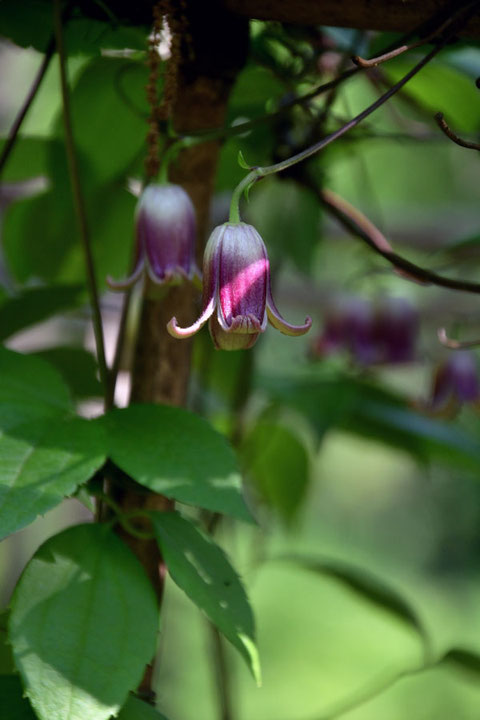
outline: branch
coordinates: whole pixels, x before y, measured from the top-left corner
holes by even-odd
[[[17,115],[9,132],[7,139],[0,155],[0,178],[8,159],[17,139],[18,134],[20,130],[26,115],[40,87],[54,53],[56,44],[54,38],[51,38],[46,49],[45,54],[36,76],[20,110]]]
[[[429,42],[443,33],[452,23],[460,18],[462,14],[466,12],[477,4],[476,0],[460,8],[438,26],[432,31],[415,42],[408,44],[406,43],[395,48],[388,52],[386,52],[370,59],[366,59],[360,56],[356,55],[352,57],[352,61],[358,66],[366,69],[371,68],[400,55],[410,50],[415,49]]]
[[[322,202],[328,211],[332,215],[350,232],[364,241],[370,248],[390,262],[401,275],[420,284],[433,285],[459,291],[480,294],[480,284],[468,281],[445,277],[415,264],[395,253],[382,233],[357,209],[328,189],[320,190],[316,189]],[[313,187],[313,182],[308,184]]]
[[[106,398],[108,390],[108,374],[105,353],[102,322],[99,298],[96,280],[84,199],[80,182],[73,132],[68,83],[66,71],[66,62],[63,38],[61,0],[54,0],[54,16],[56,45],[58,50],[65,136],[65,143],[75,210],[86,264],[87,284],[93,316],[93,326],[95,338],[99,370]]]
[[[437,332],[438,339],[441,344],[450,349],[456,350],[460,350],[472,348],[480,346],[480,341],[479,339],[471,341],[458,341],[451,339],[447,336],[446,329],[441,327]]]
[[[254,167],[249,174],[242,179],[233,192],[230,208],[230,222],[239,222],[240,217],[239,204],[243,192],[247,193],[252,185],[265,176],[284,171],[292,166],[305,160],[320,151],[358,125],[367,117],[384,104],[427,64],[437,55],[448,41],[450,35],[448,34],[407,73],[385,93],[364,110],[340,128],[306,149],[283,161],[266,167]]]
[[[454,133],[448,125],[444,119],[443,113],[438,112],[434,117],[438,125],[445,135],[451,140],[458,145],[465,148],[480,151],[480,143],[476,143],[464,140]]]

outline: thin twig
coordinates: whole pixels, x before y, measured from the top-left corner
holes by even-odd
[[[413,263],[394,252],[380,231],[357,209],[328,189],[318,190],[321,200],[330,214],[331,214],[354,235],[360,238],[372,249],[387,260],[404,276],[421,284],[428,284],[476,294],[480,294],[480,284],[468,281],[445,277]],[[314,183],[309,183],[312,187]]]
[[[63,39],[61,0],[54,0],[54,18],[56,45],[58,50],[65,134],[65,143],[72,191],[75,209],[86,266],[87,284],[92,311],[93,327],[100,375],[106,398],[108,389],[108,377],[99,297],[95,275],[94,265],[84,199],[80,181],[73,133],[68,84],[66,70],[66,60]]]
[[[216,687],[219,706],[219,720],[233,720],[234,716],[231,689],[231,678],[225,652],[224,641],[218,628],[211,623],[209,623],[213,648],[213,655],[216,673]]]
[[[460,146],[468,149],[472,149],[480,151],[480,143],[476,143],[464,140],[454,133],[450,127],[449,127],[444,118],[443,113],[439,112],[434,116],[434,118],[440,128],[447,137],[455,143]]]
[[[476,1],[468,4],[460,8],[433,30],[425,36],[414,42],[409,44],[406,43],[395,48],[390,51],[369,59],[366,59],[358,55],[353,56],[352,60],[356,65],[365,69],[371,68],[396,57],[410,50],[415,49],[423,45],[428,43],[435,38],[441,35],[454,21],[471,7],[476,6]]]
[[[480,339],[475,340],[471,341],[460,341],[454,340],[448,337],[445,328],[440,328],[437,332],[438,339],[442,345],[450,349],[457,350],[467,349],[476,347],[480,346]]]
[[[29,91],[13,123],[4,146],[0,155],[0,178],[8,159],[17,139],[17,137],[29,108],[34,100],[49,66],[54,53],[56,44],[54,38],[51,38],[46,48],[44,57]]]
[[[311,146],[284,161],[265,167],[254,167],[248,175],[238,184],[233,193],[230,208],[230,222],[238,222],[240,217],[239,208],[239,202],[244,192],[248,192],[249,188],[257,181],[269,175],[283,171],[298,163],[303,161],[320,151],[358,125],[367,117],[384,104],[441,51],[449,39],[449,35],[445,35],[436,47],[428,53],[405,75],[386,92],[364,110],[340,128],[320,140]],[[467,18],[464,18],[465,23]]]
[[[118,331],[115,348],[114,357],[108,375],[108,387],[105,400],[106,410],[110,409],[114,406],[115,390],[123,352],[129,311],[131,302],[132,287],[124,295]]]

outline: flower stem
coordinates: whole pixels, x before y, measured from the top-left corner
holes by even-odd
[[[66,60],[63,39],[61,0],[54,0],[54,18],[56,45],[58,50],[65,136],[65,143],[74,204],[86,266],[87,284],[93,316],[93,325],[100,376],[104,389],[106,398],[108,391],[108,374],[105,353],[102,322],[98,290],[95,275],[94,264],[85,207],[84,199],[81,187],[72,126],[69,92],[66,70]]]

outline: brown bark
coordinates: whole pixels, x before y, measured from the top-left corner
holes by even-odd
[[[185,132],[221,126],[224,122],[229,92],[236,74],[245,61],[248,41],[248,21],[234,18],[216,2],[201,2],[190,0],[173,10],[172,27],[182,29],[178,61],[176,78],[170,85],[175,91],[171,116],[176,132]],[[191,286],[185,283],[180,286],[167,289],[155,298],[147,284],[143,300],[133,365],[131,401],[136,402],[151,402],[179,405],[185,405],[190,371],[191,341],[173,339],[166,331],[166,324],[174,314],[181,324],[191,323],[197,310],[198,293]],[[196,209],[199,244],[199,262],[207,228],[210,202],[213,190],[220,142],[209,142],[182,152],[171,173],[171,180],[183,186],[190,195]],[[117,503],[126,511],[141,509],[168,510],[174,504],[165,497],[148,492],[128,479],[117,479],[110,490]],[[121,530],[121,534],[140,560],[152,582],[160,602],[162,597],[165,570],[155,541],[137,539]],[[149,666],[137,691],[147,699],[154,698],[151,691],[152,671]],[[220,26],[230,34],[220,42],[216,41]],[[143,529],[147,520],[138,525]]]
[[[394,31],[404,33],[412,30],[446,8],[454,9],[459,6],[458,2],[453,3],[442,0],[236,0],[224,0],[225,7],[240,16],[265,20],[269,20],[306,25],[314,24],[372,30]],[[480,36],[480,12],[468,22],[462,33],[463,35]]]

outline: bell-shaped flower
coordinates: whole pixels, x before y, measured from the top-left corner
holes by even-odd
[[[206,246],[203,265],[204,284],[202,313],[194,324],[186,328],[179,327],[175,317],[170,320],[167,327],[170,334],[178,339],[192,336],[208,321],[213,342],[218,349],[233,350],[250,348],[256,341],[259,334],[265,331],[268,319],[273,326],[285,334],[295,336],[305,334],[311,328],[311,319],[307,317],[304,324],[299,326],[291,325],[279,313],[272,298],[268,255],[264,242],[253,226],[241,223],[226,223],[214,229]]]
[[[418,331],[418,312],[405,298],[381,297],[375,303],[356,296],[342,296],[327,310],[323,332],[312,344],[312,355],[318,357],[324,357],[338,351],[347,351],[355,362],[363,366],[412,362],[416,357],[416,346]]]
[[[451,351],[446,359],[438,365],[434,373],[430,403],[430,409],[434,411],[457,411],[464,403],[477,404],[480,400],[480,383],[475,355],[467,350]]]
[[[145,270],[155,284],[177,283],[182,277],[190,280],[201,279],[195,260],[196,222],[194,208],[189,196],[181,186],[170,184],[150,184],[143,191],[138,201],[135,214],[136,248],[135,269],[129,277],[118,281],[108,277],[106,282],[113,290],[124,290],[129,288],[141,277]]]

